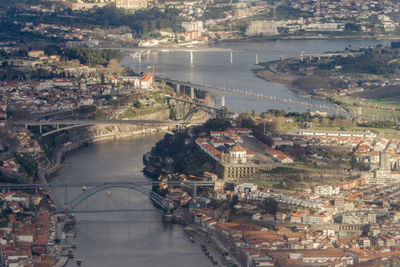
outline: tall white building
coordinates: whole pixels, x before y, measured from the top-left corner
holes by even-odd
[[[204,31],[203,26],[203,22],[201,21],[192,21],[188,22],[182,22],[181,26],[187,31],[199,31],[203,32]]]

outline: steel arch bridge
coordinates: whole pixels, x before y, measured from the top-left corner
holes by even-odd
[[[137,191],[146,195],[158,206],[163,209],[164,213],[170,213],[169,202],[164,199],[163,197],[149,189],[140,185],[133,183],[122,182],[118,183],[112,182],[114,183],[106,183],[93,187],[77,196],[69,202],[65,203],[66,207],[65,208],[69,211],[74,211],[75,208],[79,206],[82,202],[91,197],[99,192],[109,189],[116,188],[125,188]]]

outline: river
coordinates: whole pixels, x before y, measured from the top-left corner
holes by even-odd
[[[166,225],[161,222],[161,211],[154,207],[151,201],[141,193],[124,189],[113,189],[109,198],[104,192],[96,194],[89,200],[81,204],[81,209],[120,208],[135,208],[152,210],[152,212],[118,213],[77,213],[76,236],[77,247],[74,258],[81,258],[84,266],[211,266],[210,261],[203,255],[198,244],[194,244],[189,241],[181,226],[170,224]],[[157,65],[156,71],[173,79],[239,88],[285,97],[298,98],[295,94],[286,88],[274,85],[256,77],[251,70],[255,58],[253,53],[234,54],[234,64],[229,64],[229,54],[210,52],[195,53],[194,64],[190,65],[187,53],[173,53],[160,53],[146,59],[138,66],[136,61],[130,57],[123,58],[124,65],[147,70],[147,66]],[[51,183],[81,183],[119,181],[138,181],[149,180],[142,173],[142,155],[150,150],[162,136],[150,136],[138,138],[100,143],[87,146],[69,154],[64,162],[59,174],[53,179]],[[336,39],[332,40],[311,40],[251,42],[235,42],[212,45],[218,47],[316,52],[341,50],[350,45],[353,47],[375,45],[385,41],[365,40],[367,41]],[[288,107],[284,104],[249,98],[228,95],[226,102],[230,111],[264,111],[270,108],[288,108],[292,110],[303,111],[303,107]],[[260,61],[277,60],[279,55],[259,55]],[[68,200],[81,193],[82,189],[68,190]],[[55,192],[60,201],[64,202],[64,191],[60,190]],[[70,261],[67,266],[76,266],[75,261]]]
[[[126,189],[112,189],[109,197],[103,192],[98,193],[86,202],[76,209],[129,208],[147,209],[153,212],[115,213],[76,213],[77,223],[75,227],[77,248],[74,253],[76,258],[81,258],[83,262],[82,266],[116,266],[120,267],[129,266],[196,266],[212,266],[208,258],[201,252],[200,245],[191,243],[180,225],[166,224],[161,223],[162,212],[152,204],[148,197],[138,192]],[[149,136],[138,138],[99,143],[87,146],[69,154],[64,162],[59,174],[53,179],[52,183],[79,183],[125,181],[150,181],[141,172],[143,168],[142,155],[150,150],[153,146],[162,136]],[[67,198],[71,199],[83,191],[79,189],[73,190],[69,189]],[[62,204],[64,200],[64,191],[60,190],[55,192]],[[71,260],[67,266],[76,266],[75,260]]]
[[[287,88],[270,83],[259,78],[250,70],[258,68],[255,63],[256,52],[233,52],[233,64],[230,64],[230,52],[222,52],[194,52],[194,64],[190,63],[189,52],[163,52],[152,54],[140,62],[128,55],[122,60],[122,64],[136,70],[151,72],[154,64],[154,71],[157,76],[184,81],[213,85],[219,87],[238,89],[300,101],[308,101],[314,104],[331,106],[331,104],[319,99],[302,98]],[[380,44],[386,45],[388,41],[384,40],[328,39],[318,40],[293,40],[237,42],[227,42],[208,45],[210,47],[252,50],[284,51],[293,52],[320,53],[330,51],[341,51],[348,47],[365,47]],[[306,111],[308,107],[241,96],[225,93],[225,104],[231,112],[261,112],[271,109],[283,109],[302,112]],[[281,54],[266,54],[258,53],[259,62],[273,61],[281,58]],[[219,106],[220,92],[212,91],[215,95]]]

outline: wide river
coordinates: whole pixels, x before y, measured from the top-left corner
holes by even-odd
[[[122,64],[138,71],[151,72],[154,65],[154,71],[157,76],[183,81],[190,81],[194,83],[208,84],[218,87],[224,87],[234,89],[238,89],[300,101],[306,101],[321,105],[332,105],[324,101],[317,99],[301,98],[287,88],[267,82],[257,77],[251,70],[259,67],[255,65],[256,52],[233,52],[233,64],[230,64],[230,52],[213,51],[205,52],[194,52],[193,64],[190,63],[190,52],[169,52],[151,54],[140,62],[135,58],[128,55],[123,59]],[[279,51],[279,53],[272,54],[258,53],[259,63],[281,59],[281,52],[284,57],[294,56],[284,52],[302,52],[316,54],[329,51],[341,51],[348,47],[365,47],[380,44],[386,45],[388,41],[378,40],[333,39],[331,40],[289,40],[250,42],[227,42],[208,45],[213,48],[228,48],[241,50],[266,51]],[[246,97],[224,93],[226,105],[230,111],[237,112],[261,112],[271,109],[283,109],[302,112],[306,111],[308,107],[279,102],[274,102],[250,97]],[[211,91],[216,97],[218,106],[221,92]]]
[[[161,213],[144,194],[126,189],[112,189],[108,197],[104,191],[97,194],[87,201],[83,202],[78,209],[100,209],[131,208],[144,209],[153,211],[114,213],[77,213],[76,240],[78,247],[75,251],[75,257],[83,260],[82,266],[196,266],[211,266],[210,261],[203,255],[198,244],[191,243],[180,225],[166,225],[161,222]],[[229,55],[224,53],[206,52],[195,54],[194,64],[190,65],[187,53],[161,53],[142,61],[140,68],[147,71],[147,66],[155,65],[158,72],[163,72],[165,76],[175,79],[260,91],[279,96],[296,97],[290,90],[272,84],[258,78],[251,72],[255,58],[254,53],[239,53],[234,55],[234,64],[229,64]],[[142,157],[162,136],[151,136],[141,138],[99,143],[82,148],[68,155],[58,175],[53,179],[52,183],[80,183],[122,181],[149,181],[142,173],[143,166]],[[350,45],[353,47],[375,45],[385,41],[363,40],[338,40],[310,40],[224,43],[213,45],[219,47],[268,50],[317,52],[341,50]],[[228,107],[234,111],[263,111],[270,108],[287,108],[284,104],[234,96],[228,96],[226,100]],[[259,54],[260,61],[277,60],[280,55],[271,55]],[[123,64],[139,68],[136,61],[130,57],[125,57]],[[82,189],[68,190],[68,200],[76,196],[83,191]],[[55,192],[62,203],[64,199],[64,190]],[[291,110],[305,110],[300,107],[290,107]],[[67,266],[76,266],[75,261],[70,261]]]

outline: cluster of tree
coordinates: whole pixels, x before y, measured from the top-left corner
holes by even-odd
[[[263,212],[274,215],[275,216],[278,211],[278,204],[276,200],[272,198],[267,198],[260,202],[259,204],[259,208],[263,210]]]
[[[226,107],[222,107],[220,111],[220,112],[216,118],[209,119],[204,125],[204,129],[209,132],[212,130],[217,131],[221,131],[225,130],[230,127],[231,127],[231,124],[229,118],[229,112],[227,108]]]
[[[270,137],[266,136],[265,132],[271,130],[270,125],[262,123],[260,123],[256,124],[256,122],[246,114],[241,114],[237,120],[238,125],[241,127],[248,128],[252,130],[252,132],[253,136],[263,143],[269,146],[270,146],[274,143]]]
[[[16,25],[13,20],[10,20],[10,17],[6,17],[6,19],[0,21],[0,40],[5,41],[12,41],[17,42],[23,44],[29,44],[42,45],[46,43],[59,43],[65,40],[55,37],[49,38],[37,33],[29,32],[25,32],[21,31],[22,27],[21,25]]]
[[[204,125],[205,130],[209,132],[210,131],[212,130],[221,131],[225,130],[231,126],[231,124],[229,120],[228,119],[218,118],[211,118],[213,119],[209,119]]]
[[[76,59],[80,61],[80,63],[85,65],[94,66],[98,65],[107,66],[110,62],[110,60],[115,59],[120,60],[123,56],[121,52],[117,50],[113,50],[107,49],[101,50],[91,49],[93,48],[77,47],[79,48],[68,49],[64,49],[63,56],[68,60],[72,60]]]
[[[5,81],[18,81],[35,80],[50,79],[56,77],[60,76],[59,75],[55,75],[52,71],[40,68],[27,70],[23,70],[14,68],[11,66],[5,66],[3,65],[0,69],[0,80]]]
[[[345,26],[344,31],[349,32],[360,32],[361,30],[361,29],[360,25],[359,25],[355,23],[349,22],[345,24]]]
[[[13,210],[9,208],[7,208],[3,210],[2,211],[0,214],[0,227],[7,227],[9,222],[8,214],[9,216],[9,214],[13,214]],[[1,202],[2,206],[5,204],[2,200]]]
[[[392,128],[396,126],[396,122],[392,121],[369,121],[367,122],[360,123],[357,125],[363,127],[380,128]]]
[[[219,7],[207,7],[202,17],[201,18],[202,20],[217,19],[225,18],[226,17],[226,13],[232,9],[232,7],[230,6],[223,6]]]
[[[47,15],[43,14],[39,16],[36,14],[28,14],[23,10],[13,9],[12,16],[23,22],[32,22],[35,24],[45,23],[50,24],[74,26],[87,25],[91,25],[104,28],[111,27],[116,27],[127,26],[135,33],[140,36],[149,32],[156,30],[170,28],[174,31],[181,31],[180,23],[182,19],[179,15],[180,11],[174,8],[167,8],[162,12],[156,7],[149,9],[138,10],[134,13],[118,8],[114,5],[111,4],[104,7],[89,11],[81,12],[72,12],[71,10],[59,11],[58,14],[51,14]],[[24,15],[20,14],[24,12],[26,13]]]
[[[344,57],[338,56],[332,59],[327,60],[320,63],[314,63],[319,69],[326,70],[331,70],[335,68],[335,66],[342,66],[341,71],[347,73],[362,73],[380,75],[400,75],[400,63],[397,59],[399,58],[400,54],[400,49],[393,49],[377,47],[376,48],[366,49],[360,54],[357,55]]]
[[[190,138],[186,132],[178,132],[173,135],[168,134],[154,146],[151,152],[152,156],[151,164],[160,166],[165,169],[175,172],[197,175],[202,176],[204,171],[213,171],[216,165],[210,160],[209,156],[200,150],[193,140],[189,143],[186,141]]]
[[[18,170],[22,173],[25,173],[27,177],[32,177],[35,179],[39,178],[38,177],[38,164],[34,158],[30,155],[29,154],[25,154],[19,155],[17,153],[16,157],[16,161],[20,166],[20,170]]]
[[[304,18],[312,17],[313,15],[311,12],[305,11],[287,6],[278,6],[275,11],[275,16],[282,19],[291,19],[303,17]]]

